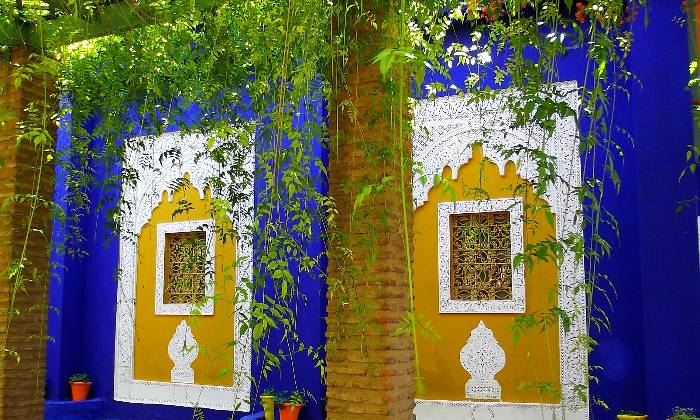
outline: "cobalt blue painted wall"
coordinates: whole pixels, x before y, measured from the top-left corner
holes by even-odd
[[[607,286],[608,293],[613,303],[611,308],[601,294],[597,295],[596,304],[602,306],[609,317],[613,332],[592,330],[592,337],[600,343],[590,357],[589,364],[593,366],[601,366],[603,370],[596,370],[592,373],[601,378],[600,383],[591,385],[591,396],[602,400],[611,407],[607,410],[595,404],[591,404],[592,419],[607,419],[620,409],[645,411],[647,406],[644,342],[644,324],[642,316],[642,291],[639,264],[639,235],[637,175],[638,168],[635,148],[626,135],[618,132],[613,137],[620,147],[624,155],[616,157],[616,165],[622,181],[619,195],[608,178],[605,188],[605,195],[600,203],[617,218],[620,236],[619,241],[609,227],[604,227],[601,232],[613,247],[612,257],[601,262],[598,269],[600,273],[607,276],[614,285],[614,290]],[[559,81],[576,80],[581,86],[585,79],[586,57],[582,50],[570,50],[568,54],[560,58],[557,63]],[[624,94],[619,94],[615,99],[616,113],[615,121],[618,126],[634,133],[633,119],[635,102],[640,92],[634,91],[634,82],[630,82],[628,88],[633,89],[633,96],[630,102]],[[437,74],[426,74],[426,82],[440,81],[446,85],[453,83],[462,89],[468,73],[467,68],[461,66],[451,69],[449,82]],[[448,45],[455,40],[467,44],[469,39],[469,28],[454,26],[448,34],[445,44]],[[596,168],[590,166],[584,169],[590,174],[594,168],[599,174],[603,163],[599,161]],[[491,74],[484,82],[492,87],[497,87]],[[582,115],[580,127],[588,127],[588,119]],[[504,56],[494,56],[494,62],[503,64]],[[637,50],[644,48],[642,44],[636,44]],[[590,232],[585,232],[586,239],[590,239]],[[679,66],[685,68],[685,62]]]
[[[619,195],[607,184],[603,203],[617,218],[620,231],[619,241],[608,231],[606,236],[614,246],[612,258],[601,262],[600,270],[614,283],[617,295],[608,311],[613,331],[592,334],[600,344],[589,360],[591,365],[600,365],[604,370],[595,372],[602,382],[591,387],[592,395],[610,405],[611,411],[592,406],[593,419],[607,419],[620,409],[647,411],[653,419],[664,419],[675,405],[700,408],[700,364],[696,361],[700,350],[700,286],[696,221],[696,210],[692,208],[675,215],[676,202],[694,197],[697,193],[697,181],[689,176],[679,183],[677,178],[684,165],[686,145],[693,143],[689,93],[686,89],[688,56],[686,30],[673,20],[681,14],[676,2],[651,2],[649,27],[644,28],[642,19],[634,23],[636,39],[629,66],[642,83],[628,82],[632,95],[631,101],[622,95],[616,99],[616,122],[630,131],[635,140],[635,147],[621,134],[616,137],[625,155],[617,158],[622,184]],[[63,281],[51,283],[50,302],[59,308],[60,315],[50,314],[48,331],[57,341],[48,345],[47,396],[51,399],[65,399],[67,395],[66,379],[72,372],[85,371],[95,379],[94,397],[106,398],[104,413],[117,418],[190,418],[192,410],[111,402],[113,362],[116,242],[102,246],[101,214],[81,221],[87,233],[91,258],[77,262],[54,254],[54,262],[64,262],[66,268],[57,270]],[[322,343],[324,334],[321,318],[325,308],[325,294],[318,279],[301,283],[308,300],[299,320],[304,341]],[[584,80],[584,56],[573,50],[558,63],[561,80]],[[305,387],[322,396],[324,391],[314,369],[304,360],[294,363]],[[280,389],[292,387],[287,377],[272,375],[268,382]],[[452,70],[453,83],[461,85],[467,74],[464,68]],[[321,418],[322,406],[312,404],[305,414],[312,418]],[[466,30],[454,27],[449,39],[465,39]],[[310,252],[321,252],[322,242],[308,243]],[[326,152],[318,143],[314,152],[326,159]],[[207,412],[207,418],[225,418],[222,413]],[[63,195],[61,183],[57,182],[56,199]],[[427,80],[441,80],[439,76],[427,74]],[[259,366],[254,366],[253,375],[259,375]],[[58,142],[68,141],[65,132]],[[319,181],[318,188],[325,189],[325,182]],[[600,298],[597,302],[606,308],[606,302]]]
[[[79,220],[85,236],[84,248],[88,253],[88,257],[81,259],[66,258],[66,267],[58,273],[61,278],[60,282],[53,282],[50,294],[50,304],[56,307],[57,311],[50,320],[50,332],[56,341],[47,345],[47,357],[50,362],[47,368],[47,419],[75,419],[90,418],[93,413],[96,419],[188,419],[192,417],[192,410],[187,408],[118,403],[112,400],[113,390],[115,313],[117,287],[115,276],[118,262],[118,243],[111,232],[105,226],[105,211],[99,211]],[[68,376],[76,372],[86,372],[93,381],[90,397],[101,401],[89,401],[85,403],[60,403],[70,397],[66,383]],[[91,203],[96,203],[115,192],[96,189],[89,192]],[[228,414],[206,410],[206,419],[228,419]],[[98,179],[106,173],[105,169],[93,162]],[[61,144],[69,141],[67,133],[63,132],[58,134]],[[86,128],[91,129],[97,121],[91,121]],[[54,253],[51,258],[61,259]],[[64,193],[59,189],[56,194]]]
[[[66,283],[64,272],[69,271],[78,276],[82,269],[80,262],[75,260],[58,249],[53,249],[51,257],[51,274],[49,288],[49,301],[54,310],[49,310],[48,317],[48,335],[53,339],[47,343],[47,358],[46,399],[53,399],[65,398],[68,386],[65,381],[72,374],[78,371],[81,349],[78,345],[74,351],[66,351],[64,343],[78,343],[81,339],[81,333],[80,328],[70,328],[79,324],[80,319],[77,315],[82,309],[82,285],[74,281]],[[57,166],[55,177],[55,187],[54,201],[66,209],[64,197],[66,193],[65,182],[65,173]],[[57,155],[62,156],[68,143],[69,133],[66,129],[70,119],[69,115],[63,118],[63,123],[57,132]],[[63,225],[55,221],[52,229],[53,243],[63,243],[65,235]],[[68,105],[63,101],[62,106]]]
[[[692,198],[697,194],[696,180],[689,176],[678,182],[678,176],[685,163],[686,146],[693,143],[692,118],[690,113],[691,97],[685,86],[687,82],[688,44],[686,29],[674,21],[682,13],[677,2],[651,2],[649,26],[645,29],[640,21],[636,23],[637,49],[631,60],[632,69],[639,77],[642,87],[635,100],[634,131],[637,141],[637,169],[640,263],[640,276],[643,293],[643,310],[647,406],[650,418],[659,419],[669,415],[672,407],[681,406],[700,408],[700,364],[697,359],[700,352],[700,278],[698,274],[698,240],[695,208],[675,214],[675,203]]]
[[[49,334],[55,339],[47,346],[47,419],[188,419],[192,418],[192,408],[121,403],[112,400],[113,392],[115,314],[117,288],[116,275],[118,263],[118,242],[105,223],[105,210],[91,212],[88,216],[80,219],[80,225],[85,236],[84,248],[90,255],[83,259],[73,259],[54,251],[51,260],[58,266],[54,271],[59,281],[52,282],[50,290],[50,303],[57,311],[49,318]],[[304,343],[318,347],[323,344],[325,333],[324,319],[326,302],[324,278],[320,275],[304,276],[300,279],[301,291],[305,296],[299,316],[299,334]],[[311,392],[316,398],[301,412],[301,419],[322,419],[325,390],[316,367],[302,354],[294,360],[298,386]],[[75,372],[86,372],[94,382],[90,396],[93,400],[82,403],[68,403],[69,393],[67,378]],[[271,374],[262,388],[273,385],[278,390],[293,389],[287,375]],[[315,115],[323,117],[323,107],[320,101],[310,101],[295,123],[299,127],[304,125],[309,109]],[[315,236],[306,244],[309,255],[319,255],[323,249],[319,224],[315,224]],[[64,208],[65,178],[58,167],[55,198]],[[107,197],[114,197],[119,191],[105,191],[98,188],[89,191],[91,202],[96,203]],[[311,151],[327,163],[327,153],[318,136]],[[203,409],[206,419],[229,419],[230,413]],[[70,133],[65,129],[61,129],[58,136],[59,147],[67,147],[70,141]],[[184,116],[189,122],[199,119],[197,108],[191,108]],[[254,378],[260,378],[261,367],[254,355],[252,374]],[[328,186],[323,176],[316,178],[316,187],[325,192]],[[107,169],[93,163],[98,179],[107,175]],[[56,241],[61,239],[62,227],[55,223]],[[97,124],[97,120],[91,120],[86,127],[89,131]],[[318,267],[321,273],[325,272],[325,259]],[[138,129],[132,135],[146,134],[147,130]],[[111,172],[120,168],[110,168]]]
[[[612,246],[612,255],[602,259],[598,268],[600,274],[608,277],[599,279],[598,285],[603,287],[612,303],[612,307],[601,293],[596,295],[595,304],[602,306],[610,321],[611,331],[593,329],[591,335],[599,344],[589,357],[589,365],[593,367],[591,373],[601,381],[591,383],[591,397],[600,399],[611,408],[607,409],[597,404],[591,404],[591,413],[594,420],[610,419],[613,414],[622,410],[632,410],[642,412],[646,411],[646,386],[644,370],[644,326],[642,318],[642,290],[640,282],[639,258],[639,224],[636,206],[638,197],[636,178],[636,152],[631,140],[620,134],[617,138],[624,156],[617,156],[616,163],[621,181],[620,192],[616,195],[614,186],[608,178],[604,186],[605,192],[601,204],[614,215],[618,224],[619,239],[608,225],[602,226],[600,233]],[[620,95],[615,102],[617,125],[633,132],[632,117],[634,109],[633,102],[628,101],[625,95]],[[585,232],[587,240],[591,232]],[[614,286],[607,285],[609,280]],[[633,99],[636,93],[633,87]]]
[[[268,344],[281,348],[286,354],[298,348],[299,343],[316,347],[325,343],[326,290],[325,277],[327,261],[324,255],[325,247],[321,220],[314,220],[312,228],[313,232],[311,238],[302,238],[298,235],[294,238],[300,242],[310,258],[320,258],[320,263],[313,273],[300,273],[298,266],[293,260],[289,260],[289,271],[298,279],[299,297],[292,300],[291,305],[297,305],[298,341],[291,340],[279,331],[270,333]],[[299,413],[302,419],[324,419],[325,386],[322,382],[320,370],[316,365],[316,361],[303,351],[292,358],[282,361],[280,368],[274,371],[266,378],[261,375],[259,370],[255,379],[261,386],[254,392],[256,402],[260,392],[272,387],[278,392],[287,392],[297,390],[306,390],[314,397],[307,400],[307,406]],[[324,101],[319,98],[312,98],[301,102],[298,113],[292,124],[295,130],[306,131],[306,137],[312,139],[310,155],[319,158],[327,168],[328,162],[328,153],[325,142],[320,141],[322,134],[314,131],[326,121]],[[316,189],[326,195],[328,188],[327,179],[317,166],[311,165],[310,170]],[[275,223],[287,224],[289,228],[294,225],[294,221],[288,219],[283,210],[272,215]],[[262,134],[263,139],[259,142],[260,152],[272,150],[272,138],[267,134]],[[264,180],[259,176],[256,180],[256,203],[263,201]],[[275,294],[273,282],[268,279],[264,292],[271,296]],[[311,210],[319,210],[318,203],[306,201],[306,205]],[[290,140],[285,137],[282,147],[288,147]],[[259,290],[257,301],[262,301],[263,290]],[[261,354],[254,358],[258,364],[262,363]],[[260,253],[260,244],[256,242],[256,255]],[[269,220],[260,220],[261,228]],[[326,359],[323,350],[320,354],[321,359]]]

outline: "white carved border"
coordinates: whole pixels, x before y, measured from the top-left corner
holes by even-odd
[[[520,313],[525,312],[525,288],[524,269],[523,265],[513,266],[512,260],[515,255],[523,252],[523,205],[521,197],[511,198],[452,202],[444,202],[438,203],[438,251],[439,307],[440,313]],[[506,300],[451,300],[451,238],[450,215],[457,214],[495,212],[508,211],[510,215],[510,229],[512,280],[512,299]]]
[[[555,133],[551,137],[535,126],[514,129],[510,126],[513,118],[505,103],[509,95],[518,95],[512,91],[505,91],[488,101],[471,101],[470,95],[441,97],[433,100],[418,100],[414,106],[413,153],[414,161],[422,165],[422,171],[415,171],[413,183],[414,206],[418,207],[426,202],[433,183],[424,180],[431,180],[433,175],[441,175],[444,168],[450,166],[453,179],[457,179],[459,168],[470,160],[474,143],[481,144],[485,156],[497,165],[503,175],[507,161],[514,161],[519,176],[530,181],[537,180],[537,164],[524,154],[516,154],[507,158],[500,151],[520,146],[544,150],[548,155],[556,157],[555,165],[559,179],[547,186],[545,197],[556,216],[557,239],[562,240],[573,233],[581,234],[581,227],[577,217],[580,207],[576,189],[581,186],[581,168],[576,118],[558,118]],[[574,252],[567,251],[559,268],[559,286],[558,291],[559,307],[574,318],[569,330],[565,331],[561,322],[559,327],[560,345],[560,364],[562,395],[562,407],[569,411],[581,412],[588,419],[587,405],[579,395],[587,393],[587,351],[576,341],[586,330],[583,262],[576,260]],[[559,95],[559,99],[573,109],[578,109],[579,100],[577,81],[555,83],[554,88]]]
[[[561,405],[557,404],[488,402],[453,401],[443,400],[426,400],[416,399],[414,411],[417,420],[466,420],[540,420],[544,419],[553,420],[588,420],[588,409],[572,409],[564,411]]]
[[[214,265],[215,253],[214,220],[202,220],[164,223],[157,224],[155,304],[155,315],[191,315],[196,309],[200,315],[214,315]],[[189,303],[164,303],[164,277],[165,269],[164,265],[165,243],[165,237],[167,233],[195,232],[193,231],[205,231],[206,255],[206,265],[204,302],[200,305]]]
[[[136,272],[138,251],[136,236],[148,221],[153,211],[161,201],[163,191],[169,191],[173,182],[188,172],[190,182],[204,197],[207,180],[218,176],[228,169],[200,155],[206,151],[207,137],[203,134],[184,134],[174,132],[155,137],[150,136],[128,139],[130,145],[126,158],[128,168],[138,168],[138,179],[132,183],[124,183],[122,187],[122,220],[119,246],[120,256],[116,320],[114,398],[117,401],[207,408],[225,410],[248,411],[251,387],[250,377],[251,363],[251,340],[250,333],[241,334],[241,325],[248,316],[250,309],[250,301],[240,301],[236,303],[233,328],[235,345],[233,353],[233,364],[234,378],[231,386],[219,386],[134,380],[134,359]],[[233,225],[239,232],[236,248],[237,266],[235,274],[237,287],[252,277],[252,238],[248,229],[252,224],[253,190],[251,185],[245,193],[248,198],[245,203],[238,203],[231,215]],[[248,174],[253,174],[255,154],[252,145],[245,158],[244,169]],[[178,159],[160,159],[167,150],[178,149],[180,153]]]

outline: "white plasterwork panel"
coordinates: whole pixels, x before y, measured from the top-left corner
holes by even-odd
[[[250,301],[237,301],[235,309],[235,314],[231,327],[234,333],[233,367],[234,377],[231,386],[219,386],[135,380],[134,375],[135,299],[136,293],[137,237],[160,202],[164,191],[171,193],[171,185],[187,173],[191,184],[200,192],[200,197],[204,198],[208,180],[216,178],[225,179],[230,183],[249,184],[223,175],[230,170],[208,158],[206,147],[208,138],[205,134],[172,132],[155,137],[149,136],[127,139],[128,144],[137,146],[129,147],[126,158],[126,167],[138,170],[137,180],[122,184],[121,229],[119,241],[119,275],[116,318],[114,395],[115,401],[208,408],[231,411],[248,411],[251,388],[250,376],[251,362],[251,333],[240,334],[242,324],[250,311]],[[239,233],[236,243],[237,266],[235,273],[237,287],[252,277],[252,238],[249,228],[252,224],[253,189],[251,184],[244,193],[247,199],[236,204],[230,215],[233,226]],[[247,174],[253,174],[255,154],[252,144],[245,156],[244,169]],[[166,151],[178,150],[177,158],[161,158]],[[216,192],[212,192],[212,198],[218,198]]]
[[[213,275],[214,271],[215,245],[216,241],[214,235],[214,223],[213,219],[164,223],[157,224],[156,251],[156,273],[155,296],[155,315],[191,315],[196,309],[200,315],[209,316],[214,315],[214,280]],[[206,254],[205,299],[202,305],[187,303],[164,303],[165,277],[165,250],[166,234],[171,233],[191,232],[200,231],[205,232]]]
[[[449,202],[438,203],[438,270],[439,292],[439,313],[525,313],[525,289],[524,268],[522,264],[515,267],[512,263],[514,256],[523,252],[523,204],[521,197],[513,198]],[[457,300],[451,299],[451,238],[450,215],[457,214],[496,212],[508,211],[510,216],[511,264],[512,272],[512,299],[496,300]]]
[[[495,375],[505,367],[506,361],[505,352],[496,339],[492,330],[487,327],[481,319],[479,323],[472,331],[466,343],[460,352],[460,361],[464,369],[470,374],[470,378],[465,385],[465,398],[470,399],[484,399],[501,400],[502,388],[499,382],[495,379]]]
[[[444,400],[423,400],[417,399],[414,411],[417,420],[512,420],[588,420],[588,413],[587,409],[573,409],[564,411],[561,405],[553,404],[493,402],[452,401]]]
[[[554,133],[550,136],[535,126],[512,128],[513,117],[506,104],[509,95],[518,95],[515,91],[505,90],[491,100],[473,101],[469,95],[443,97],[416,101],[414,105],[413,158],[420,166],[420,170],[414,172],[413,187],[414,206],[418,208],[426,202],[431,188],[433,176],[442,174],[444,168],[450,167],[452,179],[457,179],[459,168],[468,162],[472,155],[472,145],[481,144],[484,156],[499,167],[502,175],[508,161],[514,161],[519,177],[536,182],[538,173],[537,163],[524,150],[543,150],[547,155],[555,157],[554,163],[558,177],[547,186],[545,197],[556,217],[556,236],[560,241],[574,234],[581,235],[580,221],[577,217],[580,207],[577,190],[581,185],[581,167],[576,117],[558,118]],[[559,268],[558,306],[574,318],[568,331],[559,323],[562,404],[553,406],[580,414],[582,420],[588,418],[587,404],[581,398],[580,393],[586,394],[587,378],[587,353],[576,341],[586,331],[585,310],[584,273],[582,260],[577,262],[574,251],[566,250]],[[560,101],[564,102],[572,109],[578,109],[579,101],[577,81],[553,84]],[[503,156],[503,149],[521,149],[510,157]],[[505,418],[529,419],[526,410],[520,414]]]
[[[168,344],[168,354],[174,365],[171,371],[171,382],[176,383],[186,383],[190,384],[194,383],[194,370],[191,366],[198,356],[199,352],[198,344],[188,323],[183,319],[176,329]]]

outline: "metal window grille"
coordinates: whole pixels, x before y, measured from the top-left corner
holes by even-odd
[[[165,284],[163,298],[165,304],[178,304],[183,303],[192,304],[203,301],[205,294],[206,268],[206,236],[204,231],[165,233]]]
[[[458,300],[507,300],[512,299],[512,275],[510,221],[510,214],[506,211],[493,212],[456,214],[450,215],[451,243],[451,280],[450,289],[451,299]]]

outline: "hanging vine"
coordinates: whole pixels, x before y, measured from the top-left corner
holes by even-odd
[[[537,163],[537,179],[531,183],[534,199],[542,199],[551,184],[559,179],[553,159],[543,146],[561,118],[576,117],[584,178],[575,206],[581,233],[530,245],[516,260],[529,268],[541,261],[561,262],[566,251],[585,263],[586,281],[575,288],[587,295],[587,305],[571,313],[560,308],[554,299],[548,311],[516,317],[512,330],[517,337],[571,324],[583,318],[588,326],[576,342],[589,353],[595,346],[591,331],[611,329],[601,302],[608,300],[606,282],[614,281],[598,271],[599,261],[611,254],[610,240],[601,233],[605,225],[616,231],[616,219],[605,207],[606,184],[619,191],[620,181],[615,165],[629,134],[615,120],[615,106],[633,77],[624,65],[634,40],[629,24],[645,6],[645,1],[599,0],[584,2],[541,0],[344,1],[296,0],[229,1],[198,9],[188,0],[150,5],[155,10],[134,27],[103,28],[102,37],[67,45],[67,41],[88,38],[88,27],[105,5],[98,2],[76,2],[57,9],[52,3],[2,2],[0,10],[5,20],[36,26],[47,36],[28,64],[19,63],[12,76],[18,89],[23,80],[44,77],[44,104],[50,103],[53,79],[69,113],[70,144],[55,157],[66,177],[65,207],[54,205],[56,216],[66,224],[66,240],[56,245],[64,252],[84,257],[88,247],[78,221],[94,212],[105,211],[114,235],[139,234],[121,231],[122,211],[128,205],[118,193],[122,185],[136,182],[139,168],[128,166],[127,152],[145,147],[133,136],[155,136],[167,130],[207,133],[207,156],[232,168],[220,178],[209,180],[210,188],[219,194],[212,207],[217,219],[236,217],[237,211],[254,215],[253,226],[219,229],[218,234],[233,241],[252,236],[257,263],[252,278],[236,286],[235,302],[256,296],[241,332],[251,331],[255,354],[263,368],[256,385],[287,360],[294,366],[295,355],[313,358],[320,376],[325,377],[325,348],[310,346],[300,338],[297,321],[304,304],[301,281],[328,282],[328,288],[357,320],[364,351],[372,346],[369,330],[374,329],[371,301],[357,294],[355,285],[380,252],[376,234],[387,229],[388,214],[377,223],[367,216],[385,211],[376,196],[390,192],[400,198],[400,224],[410,304],[396,333],[409,335],[413,341],[416,383],[421,390],[420,364],[416,337],[420,334],[437,335],[415,310],[410,225],[412,197],[409,176],[421,166],[410,157],[411,98],[433,98],[444,95],[467,95],[476,103],[493,100],[499,89],[515,91],[503,105],[514,117],[511,127],[538,126],[544,134],[520,150],[502,150],[504,157],[523,156]],[[356,121],[364,105],[353,102],[349,70],[373,61],[383,78],[374,117],[388,122],[393,147],[383,148],[365,138],[369,177],[348,187],[355,198],[353,209],[338,208],[326,189],[328,170],[318,151],[338,152],[346,138],[333,131],[341,117]],[[54,159],[52,125],[59,117],[47,106],[29,109],[17,141],[35,143],[38,152],[37,179]],[[586,56],[578,108],[569,107],[558,90],[560,60],[577,49]],[[14,296],[22,290],[29,265],[23,253],[10,267],[8,277],[13,289],[8,329],[12,319]],[[337,228],[337,220],[348,217],[369,232],[360,243],[348,243]],[[6,198],[6,202],[28,199],[32,210],[26,228],[27,236],[34,229],[33,210],[49,203],[36,188],[30,195]],[[325,258],[343,260],[339,278],[325,278]],[[248,147],[256,147],[256,173],[244,173],[244,156]],[[243,206],[245,187],[255,184],[259,191],[254,208]],[[556,396],[561,394],[560,383],[522,384]],[[328,246],[328,253],[309,254],[309,244],[321,236]],[[588,382],[599,380],[592,374],[576,387],[583,403],[588,403]],[[527,210],[550,220],[554,217],[549,206],[535,206]],[[361,31],[381,33],[382,44],[371,46]],[[465,69],[466,80],[452,80],[458,66]],[[426,174],[426,182],[447,185],[444,179]],[[3,109],[0,118],[8,124],[12,117]],[[360,262],[345,257],[354,254],[367,256]],[[282,342],[279,352],[270,352],[273,342]],[[172,189],[187,187],[184,177]],[[17,356],[15,349],[5,347],[5,353]],[[103,191],[96,203],[93,191]]]

